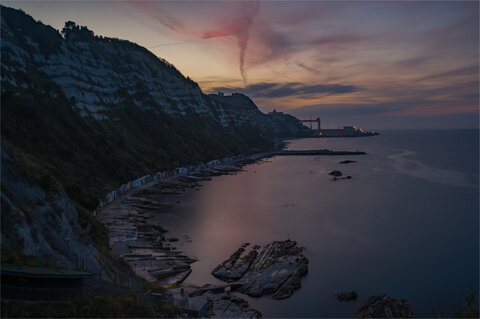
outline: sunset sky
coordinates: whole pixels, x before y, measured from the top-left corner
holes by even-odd
[[[121,38],[136,42],[175,65],[183,74],[195,80],[206,93],[219,91],[246,93],[265,112],[275,109],[306,118],[322,115],[324,126],[357,125],[366,128],[429,128],[478,127],[479,99],[479,5],[477,1],[410,1],[406,2],[378,1],[304,1],[152,1],[119,0],[115,1],[1,1],[4,5],[22,9],[35,18],[60,30],[68,19],[85,26],[99,35]]]

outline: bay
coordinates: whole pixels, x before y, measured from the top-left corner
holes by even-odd
[[[278,156],[246,167],[240,174],[215,177],[197,190],[191,190],[174,209],[158,218],[158,222],[171,231],[171,235],[180,238],[179,249],[200,260],[192,265],[193,270],[186,284],[221,283],[210,274],[213,268],[224,260],[243,243],[264,244],[274,240],[294,239],[305,248],[305,254],[310,261],[308,275],[302,279],[302,287],[286,300],[273,300],[268,296],[253,298],[241,295],[266,317],[351,317],[369,296],[384,293],[395,298],[408,298],[415,316],[423,317],[449,312],[459,307],[467,293],[478,292],[479,274],[479,202],[478,130],[388,130],[379,136],[360,138],[301,139],[288,141],[288,149],[364,150],[368,155],[356,156]],[[341,303],[334,298],[334,294],[346,290],[356,290],[360,297],[354,302]],[[333,170],[339,170],[353,179],[333,181],[328,173]],[[350,164],[338,164],[347,159],[358,161]]]

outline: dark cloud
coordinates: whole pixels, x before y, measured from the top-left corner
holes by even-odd
[[[248,85],[244,88],[224,87],[217,88],[216,90],[228,93],[238,92],[243,93],[253,98],[277,98],[295,95],[300,95],[304,98],[314,98],[323,95],[342,94],[351,93],[357,91],[356,87],[351,85],[331,84],[322,84],[308,85],[297,82],[293,82],[289,83],[260,83]]]
[[[423,65],[428,62],[432,59],[432,55],[425,55],[423,56],[418,56],[411,58],[400,60],[395,63],[397,67],[405,68],[409,68],[418,67]]]
[[[351,34],[353,33],[344,33],[342,34],[333,34],[326,36],[321,37],[313,41],[312,44],[321,46],[324,45],[343,45],[352,43],[369,39],[373,36]]]
[[[449,103],[420,98],[418,99],[408,99],[400,101],[393,101],[380,103],[358,104],[319,104],[300,107],[289,111],[294,115],[300,117],[310,117],[319,114],[326,117],[360,117],[377,118],[377,120],[386,116],[410,116],[425,117],[431,115],[446,115],[456,113],[449,108]],[[478,113],[475,106],[478,105],[478,99],[472,99],[465,107],[457,109],[458,113],[466,113],[471,114]]]
[[[136,0],[124,0],[131,5],[139,8],[146,15],[151,17],[166,27],[174,31],[181,32],[186,32],[185,27],[180,20],[175,18],[168,13],[159,6],[152,0],[134,1]]]
[[[309,118],[321,115],[323,128],[333,128],[345,125],[356,125],[364,129],[415,128],[447,128],[470,127],[478,127],[478,113],[474,109],[458,114],[444,113],[425,115],[419,114],[417,115],[407,110],[414,110],[420,107],[436,107],[437,103],[432,101],[420,100],[411,100],[402,102],[391,102],[371,104],[366,105],[362,104],[320,104],[301,107],[293,110],[283,110],[299,118]]]
[[[423,81],[442,78],[450,78],[456,76],[469,76],[478,77],[478,65],[475,65],[471,66],[465,67],[437,73],[425,76],[422,77],[414,81]]]
[[[283,32],[281,26],[265,21],[262,23],[258,23],[255,27],[255,42],[250,56],[249,63],[251,66],[258,65],[264,65],[277,60],[292,56],[299,52],[315,49],[318,52],[328,53],[340,50],[346,50],[363,41],[374,39],[372,35],[362,35],[350,32],[335,32],[329,33],[325,31],[325,35],[318,37],[310,37],[305,34]],[[312,68],[300,62],[296,65],[309,71],[317,72]]]
[[[389,103],[367,104],[369,105],[361,104],[320,104],[305,106],[292,110],[291,111],[292,114],[299,117],[308,117],[320,114],[326,117],[358,116],[376,116],[393,111],[401,110],[406,106],[401,103],[391,102]]]
[[[318,71],[308,66],[301,62],[296,62],[296,64],[297,66],[313,73],[318,73]]]

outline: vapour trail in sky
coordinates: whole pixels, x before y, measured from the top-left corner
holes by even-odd
[[[215,24],[215,28],[204,31],[200,31],[186,25],[161,8],[162,3],[158,3],[151,0],[145,0],[140,3],[134,0],[126,0],[129,5],[140,8],[143,12],[171,30],[183,35],[192,36],[203,39],[207,39],[232,36],[234,38],[239,49],[239,70],[244,82],[246,83],[245,61],[251,28],[254,21],[259,12],[260,8],[259,1],[231,1],[226,5],[230,6],[227,17],[216,19]]]
[[[237,1],[232,3],[237,7],[235,11],[238,15],[229,19],[226,19],[221,22],[218,29],[204,32],[201,38],[207,39],[216,37],[229,36],[231,35],[235,38],[239,48],[239,67],[241,75],[246,84],[246,76],[244,67],[246,51],[249,39],[250,30],[253,22],[259,11],[259,1]]]

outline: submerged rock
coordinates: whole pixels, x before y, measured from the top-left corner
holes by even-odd
[[[395,299],[383,294],[384,295],[373,296],[368,299],[366,304],[360,309],[356,312],[356,317],[361,318],[412,318],[413,315],[411,307],[409,304],[407,299]]]
[[[343,177],[335,177],[334,176],[333,181],[342,180],[348,179],[352,179],[352,176],[347,176]]]
[[[328,174],[335,177],[339,177],[342,176],[342,172],[338,170],[335,170],[331,172]]]
[[[356,299],[358,295],[357,294],[355,291],[350,291],[348,292],[344,292],[338,293],[334,296],[340,301],[350,301]]]
[[[358,162],[354,160],[345,160],[338,163],[341,164],[346,164]]]
[[[238,281],[241,285],[239,291],[252,296],[258,296],[273,293],[273,299],[281,299],[289,297],[293,292],[301,286],[300,279],[308,270],[308,259],[302,254],[303,248],[297,246],[295,241],[288,240],[284,241],[276,241],[269,244],[260,249],[260,246],[254,246],[251,251],[242,257],[241,256],[245,251],[246,246],[245,244],[239,249],[227,260],[213,270],[212,273],[215,277],[227,282]]]

